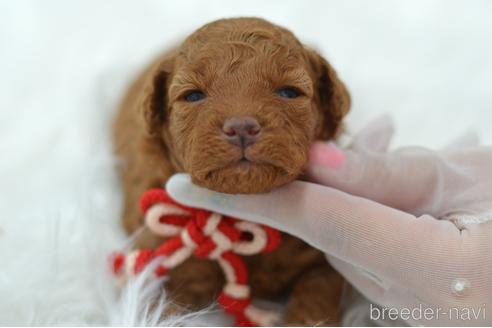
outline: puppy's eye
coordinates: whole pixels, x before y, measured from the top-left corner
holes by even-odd
[[[296,98],[300,96],[300,92],[297,90],[291,87],[285,87],[278,89],[276,92],[280,97],[285,98],[291,99]]]
[[[185,95],[184,99],[188,102],[196,102],[205,99],[206,97],[205,93],[200,90],[192,90]]]

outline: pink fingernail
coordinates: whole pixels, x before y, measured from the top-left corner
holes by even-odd
[[[336,145],[332,143],[315,142],[310,148],[309,157],[310,162],[317,165],[326,166],[334,169],[338,168],[343,164],[345,159],[344,155],[340,149]]]

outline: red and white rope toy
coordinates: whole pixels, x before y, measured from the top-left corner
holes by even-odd
[[[119,253],[112,255],[112,268],[114,273],[118,278],[125,279],[129,276],[137,275],[145,266],[158,257],[162,258],[154,272],[155,277],[165,276],[167,271],[179,265],[192,255],[217,261],[224,272],[226,283],[218,298],[218,302],[226,312],[235,316],[237,326],[272,326],[278,319],[277,314],[259,309],[251,304],[250,288],[248,284],[248,273],[247,268],[240,255],[251,255],[274,250],[280,242],[280,232],[267,226],[240,220],[204,210],[187,207],[180,204],[171,199],[163,189],[151,189],[143,194],[140,200],[140,206],[145,215],[145,222],[150,230],[160,236],[171,237],[156,249],[146,249],[138,250],[126,255]]]

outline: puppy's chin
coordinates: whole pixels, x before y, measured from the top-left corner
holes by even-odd
[[[258,193],[266,193],[270,191],[274,188],[295,180],[301,173],[301,168],[295,173],[290,173],[283,169],[270,164],[246,162],[239,162],[222,168],[207,170],[201,169],[200,172],[190,172],[193,183],[198,185],[215,191],[234,194],[241,193],[245,194]]]

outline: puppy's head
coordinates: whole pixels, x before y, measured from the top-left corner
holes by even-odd
[[[291,32],[263,20],[252,18],[241,18],[215,21],[203,27],[188,37],[175,54],[163,60],[154,69],[141,107],[150,142],[161,143],[176,167],[189,173],[195,183],[220,192],[237,193],[261,193],[293,180],[300,175],[307,160],[309,145],[314,139],[329,139],[336,135],[343,117],[349,109],[350,101],[348,93],[329,64],[319,55],[303,46]]]

